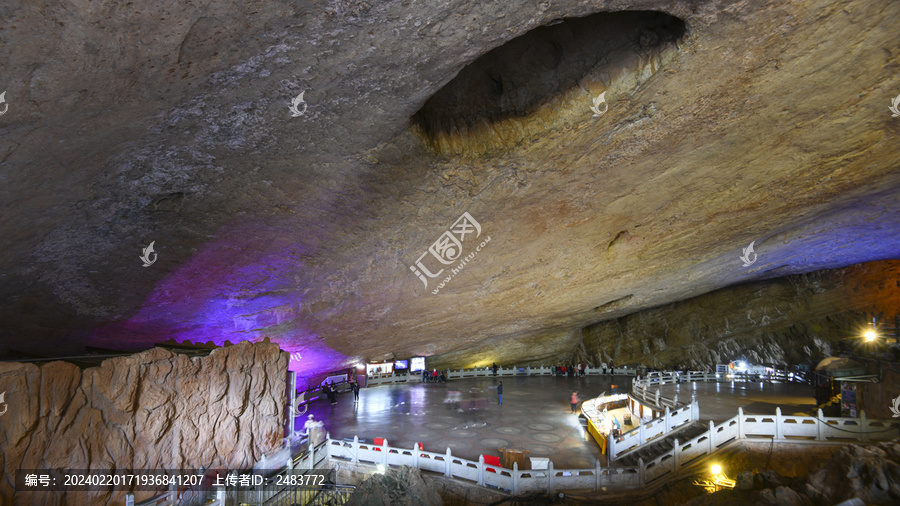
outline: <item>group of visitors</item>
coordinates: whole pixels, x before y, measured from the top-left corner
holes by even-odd
[[[329,400],[331,405],[336,405],[338,392],[337,388],[332,383],[326,383],[322,389]],[[350,389],[354,397],[354,402],[359,402],[359,395],[360,387],[355,377],[351,377],[349,383]]]
[[[426,370],[423,369],[422,374],[422,382],[446,382],[447,378],[443,371],[439,371],[435,369],[430,373]]]
[[[577,376],[584,377],[586,373],[586,363],[581,363],[577,365],[563,365],[554,367],[554,376],[567,376],[572,377]]]

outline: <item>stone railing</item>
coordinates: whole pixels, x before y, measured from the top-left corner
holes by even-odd
[[[737,382],[760,381],[797,382],[806,383],[806,376],[801,372],[785,370],[776,370],[768,374],[732,373],[727,374],[711,372],[692,371],[684,372],[672,371],[654,372],[636,377],[633,381],[633,386],[640,385],[646,387],[654,385],[675,384],[689,382],[716,382],[733,381]]]
[[[699,420],[699,406],[695,396],[690,403],[672,411],[667,405],[663,415],[647,422],[641,421],[639,426],[615,438],[608,438],[608,452],[610,460],[614,460],[625,455],[658,437],[663,436],[693,421]]]
[[[819,409],[816,416],[783,416],[779,407],[774,415],[745,415],[740,407],[737,416],[717,426],[711,420],[707,431],[686,442],[674,441],[673,449],[646,463],[644,469],[647,483],[657,479],[670,472],[676,472],[686,465],[700,458],[711,454],[731,441],[754,441],[775,442],[810,441],[820,442],[835,441],[847,442],[849,440],[864,442],[894,439],[900,430],[900,420],[868,420],[862,411],[860,418],[825,418]]]
[[[744,415],[740,408],[737,416],[717,426],[711,421],[706,432],[684,443],[675,440],[673,449],[646,463],[639,459],[637,466],[619,467],[602,467],[598,460],[593,468],[567,469],[555,469],[551,460],[547,469],[519,470],[516,463],[512,469],[485,464],[482,455],[477,462],[453,456],[449,448],[442,454],[417,449],[418,443],[411,449],[364,443],[356,437],[351,440],[327,439],[327,450],[329,458],[339,461],[387,466],[409,466],[486,486],[492,486],[514,494],[575,489],[599,491],[618,491],[639,488],[698,461],[732,441],[790,441],[805,440],[822,442],[855,440],[862,442],[893,439],[900,428],[900,420],[867,420],[863,412],[859,418],[824,418],[820,410],[817,417],[799,416],[783,416],[779,407],[774,415]],[[689,412],[695,412],[699,409],[693,401],[680,416],[686,419]],[[670,424],[679,419],[670,411]]]
[[[174,486],[168,491],[157,495],[149,499],[135,503],[133,494],[126,494],[126,506],[165,506],[189,503],[203,504],[207,506],[225,506],[228,497],[228,504],[263,504],[280,494],[284,493],[289,487],[276,487],[270,484],[284,482],[289,480],[277,480],[278,476],[289,474],[295,469],[322,469],[327,467],[329,456],[327,449],[328,439],[315,446],[310,446],[309,451],[291,459],[290,446],[284,446],[276,453],[266,456],[252,467],[254,471],[266,470],[270,485],[256,488],[233,488],[225,486],[214,486],[213,492],[200,492],[189,490],[178,491]],[[227,474],[239,475],[239,471],[232,471]]]
[[[367,386],[372,386],[408,382],[422,382],[422,372],[401,374],[384,374],[370,375],[367,379]],[[553,367],[549,366],[531,367],[533,366],[519,367],[515,366],[509,367],[498,367],[497,377],[524,376],[553,376]],[[442,370],[448,379],[456,379],[486,377],[494,376],[492,368],[479,368],[451,370]],[[608,369],[597,367],[586,367],[585,375],[598,375],[611,374]],[[611,373],[615,375],[628,375],[633,376],[637,373],[636,369],[624,367],[617,367]]]
[[[597,491],[605,489],[625,490],[641,487],[641,468],[602,467],[596,460],[596,467],[588,469],[555,469],[550,461],[547,469],[519,470],[516,463],[512,469],[486,464],[481,455],[477,462],[453,456],[449,447],[444,454],[415,449],[420,445],[414,445],[412,449],[396,448],[384,444],[380,446],[361,442],[356,436],[352,441],[344,440],[328,440],[329,457],[339,461],[385,466],[407,466],[442,474],[448,478],[453,478],[505,490],[513,494],[542,491],[553,492],[557,490],[586,489]]]

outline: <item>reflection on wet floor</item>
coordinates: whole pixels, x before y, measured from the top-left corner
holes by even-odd
[[[410,448],[420,442],[426,451],[444,453],[449,447],[454,455],[473,460],[482,454],[500,456],[499,448],[523,449],[530,452],[528,457],[549,457],[556,468],[586,468],[595,466],[595,459],[607,464],[597,444],[586,431],[583,417],[571,414],[569,398],[576,389],[581,400],[586,400],[607,393],[623,393],[630,390],[631,378],[603,376],[574,377],[523,376],[519,377],[461,379],[440,383],[416,383],[362,388],[358,404],[350,394],[341,395],[334,407],[326,401],[315,401],[308,411],[322,421],[333,438],[351,438],[355,435],[371,443],[376,437],[387,439],[389,446]],[[758,384],[699,383],[663,386],[659,389],[665,396],[676,392],[688,402],[691,392],[697,392],[702,419],[724,420],[735,416],[738,405],[744,405],[747,413],[774,413],[775,405],[780,405],[785,414],[791,414],[814,402],[809,392],[799,385],[781,385],[762,387]],[[503,381],[503,405],[498,404],[497,383]],[[306,417],[297,417],[296,429],[301,430]],[[624,421],[624,413],[616,411],[619,421]]]
[[[745,414],[774,415],[776,407],[780,407],[783,415],[810,415],[815,413],[815,401],[813,387],[805,384],[793,383],[766,383],[757,381],[747,382],[689,383],[664,385],[659,387],[660,393],[665,396],[679,395],[679,400],[689,401],[692,393],[696,393],[699,401],[701,419],[719,423],[736,416],[739,407],[743,409]]]

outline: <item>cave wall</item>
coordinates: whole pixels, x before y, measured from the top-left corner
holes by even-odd
[[[133,355],[108,359],[98,367],[83,369],[67,362],[52,362],[40,366],[28,363],[0,363],[0,392],[4,392],[8,410],[0,419],[0,466],[4,474],[0,482],[0,504],[124,504],[124,492],[82,492],[74,494],[50,493],[33,494],[13,492],[17,469],[105,469],[246,468],[280,446],[284,435],[288,355],[273,343],[242,344],[215,350],[205,357],[191,357],[156,348]],[[138,500],[153,493],[136,493]]]
[[[852,350],[859,345],[863,322],[873,316],[893,327],[895,317],[900,311],[900,260],[888,260],[859,264],[841,269],[823,270],[733,286],[679,302],[635,313],[613,320],[601,322],[582,329],[582,340],[574,354],[574,360],[595,363],[612,359],[619,365],[640,364],[650,367],[689,367],[702,369],[741,358],[756,364],[815,364],[841,347]]]

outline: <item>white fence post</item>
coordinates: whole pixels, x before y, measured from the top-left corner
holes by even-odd
[[[776,407],[775,420],[775,440],[784,440],[783,432],[784,434],[783,419],[782,414],[780,408],[781,407]]]
[[[642,488],[644,486],[645,478],[645,467],[643,459],[639,457],[638,462],[638,486]]]
[[[639,434],[639,444],[643,444],[646,440],[645,428],[645,424],[641,418],[638,429],[639,431],[638,436]]]
[[[825,433],[826,425],[822,419],[823,417],[823,413],[821,409],[817,409],[816,424],[817,431],[817,435],[816,440],[819,441],[825,441]]]
[[[382,462],[386,470],[388,467],[388,454],[389,448],[386,439],[383,439],[382,448],[382,452],[383,456],[382,458]]]
[[[614,460],[617,454],[616,443],[616,438],[609,434],[607,440],[608,447],[608,451],[610,460]]]
[[[451,461],[452,457],[451,450],[448,446],[446,453],[445,468],[445,477],[450,478],[451,476]]]
[[[512,494],[514,495],[518,494],[519,483],[520,473],[518,469],[518,463],[514,461],[513,465],[513,469],[512,478],[513,476]]]
[[[552,461],[550,461],[548,467],[548,471],[547,473],[548,477],[548,481],[547,490],[549,494],[553,494],[554,490],[553,482],[555,473],[554,469],[554,465]]]
[[[859,423],[860,437],[860,441],[865,442],[869,442],[868,431],[868,424],[865,412],[864,410],[860,411]]]
[[[743,412],[742,407],[738,407],[738,412],[737,420],[738,426],[738,439],[745,439],[744,424],[744,416]]]
[[[668,406],[665,407],[664,422],[664,433],[669,433],[672,429],[672,423],[670,415],[670,410]]]
[[[677,438],[674,441],[673,453],[674,469],[676,473],[680,468],[680,455],[681,451],[680,448],[680,444]]]
[[[358,463],[359,461],[359,440],[358,435],[354,435],[353,446],[353,451],[352,462],[354,463]]]
[[[419,468],[419,459],[420,455],[419,444],[418,442],[415,442],[413,448],[413,460],[414,466],[415,468]]]
[[[595,483],[594,490],[595,492],[600,491],[601,487],[601,483],[602,469],[599,459],[595,459],[595,469],[594,467]]]
[[[714,438],[715,440],[715,424],[711,419],[709,423],[708,442],[708,449],[707,454],[712,454],[716,449]]]
[[[700,420],[699,411],[699,406],[697,398],[696,393],[692,393],[691,404],[691,420]]]
[[[479,456],[478,462],[477,477],[477,482],[479,486],[485,486],[485,469],[484,456],[483,454]]]

